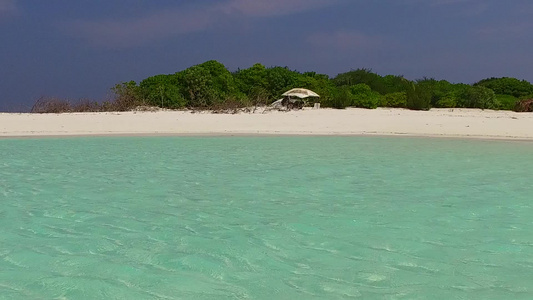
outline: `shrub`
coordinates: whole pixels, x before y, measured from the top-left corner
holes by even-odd
[[[339,109],[343,109],[351,105],[352,99],[351,100],[352,97],[349,86],[343,86],[337,89],[336,89],[332,98],[322,102],[324,105],[324,107],[330,107]]]
[[[418,84],[412,83],[407,89],[407,108],[414,110],[429,110],[431,98],[431,94],[429,90],[423,86]]]
[[[69,101],[57,98],[40,97],[33,106],[30,112],[33,113],[60,113],[71,112],[72,110],[71,106]]]
[[[468,108],[493,109],[497,109],[499,105],[498,104],[494,91],[491,90],[482,86],[474,86],[465,90],[462,99],[463,101],[460,106]]]
[[[404,92],[397,92],[393,93],[390,93],[385,95],[381,97],[381,101],[380,106],[384,107],[388,107],[403,108],[407,107],[407,94]]]
[[[108,103],[110,110],[119,111],[125,111],[130,110],[136,107],[144,104],[141,95],[141,90],[134,81],[130,81],[115,85],[111,90],[115,93],[115,97],[112,102]]]
[[[435,106],[439,108],[453,108],[457,107],[457,102],[456,98],[451,96],[447,96],[442,98],[437,101]]]
[[[98,112],[102,110],[102,106],[97,102],[95,101],[91,101],[87,99],[83,99],[78,102],[74,104],[71,104],[71,110],[74,112]]]
[[[357,107],[372,109],[376,109],[380,102],[380,97],[379,93],[372,91],[368,85],[364,84],[358,84],[350,87],[351,97],[351,105]]]
[[[533,85],[525,80],[521,80],[514,78],[507,77],[495,78],[490,78],[484,79],[473,85],[478,86],[482,86],[493,90],[496,94],[509,95],[516,97],[523,97],[533,93]]]
[[[516,97],[509,95],[497,94],[496,96],[496,100],[498,104],[498,105],[497,109],[506,110],[513,110],[515,107],[518,100]]]
[[[519,112],[533,112],[533,99],[523,99],[525,100],[521,100],[517,101],[515,106],[514,111]]]

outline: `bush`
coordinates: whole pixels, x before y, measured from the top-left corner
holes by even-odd
[[[182,108],[186,106],[187,102],[183,95],[178,82],[178,76],[174,75],[158,75],[147,78],[142,81],[139,86],[143,99],[151,106],[156,106],[164,108]]]
[[[533,93],[533,85],[527,81],[509,77],[495,78],[490,78],[484,79],[473,85],[476,86],[482,86],[493,90],[496,94],[509,95],[519,98]]]
[[[444,97],[440,99],[436,102],[435,107],[442,108],[453,108],[457,107],[457,102],[456,98],[448,96],[449,97]]]
[[[498,104],[498,105],[497,109],[506,110],[514,110],[516,106],[516,104],[518,100],[516,97],[509,95],[496,94],[496,100]]]
[[[468,108],[493,109],[497,109],[499,105],[497,101],[495,93],[490,89],[486,88],[482,86],[474,86],[465,90],[462,98],[463,102],[459,104],[460,106]]]
[[[404,92],[396,92],[394,93],[390,93],[385,95],[381,97],[381,101],[380,106],[385,107],[403,108],[407,107],[407,94]]]
[[[102,111],[102,107],[99,103],[95,101],[91,101],[87,99],[84,99],[74,104],[71,104],[71,108],[73,112],[97,112]]]
[[[141,90],[134,81],[124,82],[125,83],[115,85],[112,90],[115,94],[114,100],[110,103],[108,103],[109,107],[109,110],[118,111],[125,111],[133,109],[138,106],[144,105],[141,94]]]
[[[523,100],[517,101],[515,106],[514,111],[519,112],[533,112],[533,99],[525,99]]]
[[[414,110],[429,110],[430,106],[431,97],[431,93],[428,89],[423,86],[418,84],[411,83],[407,90],[407,108]]]
[[[33,113],[60,113],[83,112],[97,112],[102,111],[103,106],[96,102],[84,99],[77,102],[78,103],[73,103],[67,100],[57,98],[53,98],[41,97],[35,103],[32,108],[30,112]]]
[[[72,110],[71,106],[69,101],[57,98],[40,97],[33,106],[30,112],[33,113],[62,113],[71,112]]]
[[[235,82],[232,74],[227,70],[223,64],[212,60],[186,69],[175,74],[178,87],[177,91],[181,91],[183,96],[188,106],[193,107],[207,108],[215,104],[223,102],[229,99],[239,99],[244,97],[239,91]]]
[[[351,105],[352,101],[352,97],[349,86],[344,86],[337,89],[336,90],[332,98],[321,103],[326,107],[330,107],[339,109],[343,109]]]
[[[379,93],[372,91],[368,85],[364,84],[358,84],[350,87],[351,97],[351,105],[357,107],[364,108],[373,109],[377,108],[380,102],[380,97]]]

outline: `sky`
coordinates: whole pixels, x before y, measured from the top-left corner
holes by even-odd
[[[132,80],[137,81],[158,74],[170,74],[212,59],[222,62],[230,71],[247,68],[258,62],[266,66],[284,66],[301,72],[314,71],[332,76],[358,68],[367,68],[381,75],[402,75],[411,80],[427,77],[471,84],[487,77],[515,77],[533,82],[533,1],[529,0],[230,0],[115,0],[111,1],[99,0],[0,0],[0,111],[27,111],[39,97],[57,97],[74,100],[81,99],[104,100],[112,96],[110,88],[119,83]]]

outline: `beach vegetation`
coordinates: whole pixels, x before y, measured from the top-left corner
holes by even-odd
[[[496,94],[496,100],[498,105],[497,109],[502,110],[514,110],[519,99],[511,95]]]
[[[139,85],[141,96],[145,100],[147,105],[154,106],[158,106],[162,108],[167,108],[176,109],[185,107],[186,103],[180,86],[175,75],[158,75],[149,77],[141,81]]]
[[[326,75],[313,72],[307,72],[299,76],[296,86],[308,89],[314,91],[320,95],[320,99],[310,98],[308,99],[310,106],[315,102],[329,102],[334,96],[334,92],[336,88],[331,79]]]
[[[140,87],[137,85],[135,81],[128,81],[116,85],[111,89],[114,93],[114,99],[110,102],[104,102],[103,106],[106,110],[121,111],[125,111],[133,109],[138,106],[142,106],[146,104],[142,95]]]
[[[31,109],[30,113],[64,113],[72,111],[71,105],[69,101],[57,98],[40,97],[34,104]]]
[[[531,95],[533,94],[533,85],[527,81],[509,77],[505,77],[497,78],[493,77],[491,78],[484,79],[474,84],[474,86],[480,86],[488,88],[495,92],[496,94],[505,95],[510,95],[517,98],[520,98]]]
[[[163,74],[147,77],[139,82],[129,81],[117,84],[111,89],[113,93],[111,98],[104,101],[93,101],[87,100],[73,101],[49,97],[40,97],[30,111],[45,113],[100,111],[123,111],[147,108],[206,110],[221,112],[254,111],[257,107],[268,105],[282,97],[282,93],[293,88],[307,88],[319,94],[321,98],[307,98],[303,104],[312,106],[316,102],[320,102],[321,106],[334,108],[359,107],[364,108],[391,107],[418,110],[427,110],[431,108],[472,108],[526,111],[530,108],[528,100],[533,98],[533,85],[527,81],[509,77],[487,78],[473,84],[456,83],[429,78],[412,81],[400,75],[388,75],[382,76],[369,69],[361,68],[338,74],[334,77],[311,71],[301,72],[284,67],[276,66],[267,67],[259,63],[248,68],[230,72],[221,62],[212,60],[169,74]]]
[[[380,102],[381,97],[379,93],[374,91],[366,84],[360,83],[362,84],[358,84],[350,86],[351,102],[351,106],[363,108],[373,109],[377,108]]]
[[[491,109],[496,109],[500,106],[497,100],[496,95],[493,90],[479,85],[470,87],[464,90],[463,96],[459,105],[461,107],[468,108]]]
[[[188,107],[194,107],[205,108],[215,104],[222,102],[231,97],[237,99],[241,98],[238,92],[237,86],[231,73],[226,69],[224,65],[216,61],[212,60],[189,68],[175,74],[182,91]]]
[[[242,93],[246,95],[256,95],[259,93],[263,94],[268,93],[267,69],[264,65],[258,63],[247,69],[240,69],[233,74],[234,79],[238,89]]]
[[[333,79],[334,84],[337,86],[364,84],[368,85],[372,90],[382,95],[397,92],[405,92],[406,90],[405,79],[401,76],[388,75],[383,77],[375,73],[370,69],[366,69],[362,68],[339,74]]]
[[[395,93],[390,93],[386,94],[381,97],[380,104],[379,106],[383,107],[402,108],[406,108],[407,106],[407,93],[405,92],[393,92]]]
[[[408,88],[406,84],[410,82],[402,76],[394,75],[388,75],[383,77],[382,78],[382,79],[384,83],[384,87],[385,87],[382,91],[376,90],[377,91],[381,94],[383,95],[397,93],[406,93]]]
[[[334,92],[333,97],[324,101],[324,107],[329,107],[339,109],[344,109],[350,106],[352,102],[352,94],[350,90],[350,86],[346,85],[335,89]]]
[[[273,67],[267,69],[266,75],[267,83],[267,88],[270,92],[273,97],[277,97],[286,91],[297,86],[298,80],[301,75],[296,71],[291,70],[286,67]]]
[[[407,108],[414,110],[429,110],[431,102],[431,91],[426,85],[414,82],[407,85],[407,93],[406,91],[407,99]]]
[[[453,108],[457,107],[457,99],[453,96],[446,96],[441,98],[435,103],[435,107],[440,108]]]
[[[533,112],[533,99],[523,99],[518,101],[517,101],[515,106],[514,111],[519,112]]]
[[[36,102],[31,109],[30,113],[58,113],[81,112],[95,112],[102,111],[102,105],[95,101],[92,101],[88,99],[82,99],[78,101],[73,101],[52,97],[40,97]]]
[[[433,78],[426,78],[417,81],[418,85],[428,91],[429,91],[431,99],[430,100],[430,105],[433,107],[440,107],[444,105],[446,107],[450,105],[454,101],[449,101],[457,98],[457,95],[461,93],[464,87],[458,86],[451,83],[445,80],[437,80]]]

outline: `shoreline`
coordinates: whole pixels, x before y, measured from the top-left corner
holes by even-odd
[[[496,140],[533,141],[533,114],[475,109],[432,109],[428,111],[412,111],[403,109],[381,108],[373,110],[354,108],[340,110],[323,108],[318,110],[310,109],[285,112],[273,111],[262,113],[218,114],[209,112],[169,111],[146,112],[142,111],[118,112],[50,114],[0,113],[0,139],[13,138],[44,138],[112,136],[385,136]]]
[[[115,133],[107,134],[99,133],[97,134],[72,134],[50,135],[22,135],[0,136],[0,140],[15,139],[52,139],[75,138],[79,138],[132,137],[196,137],[200,138],[249,137],[339,137],[380,137],[384,138],[388,137],[403,138],[445,139],[458,140],[500,141],[511,142],[520,142],[533,143],[533,138],[529,138],[505,136],[496,136],[448,135],[412,134],[390,133],[392,134],[380,133],[344,134],[318,134],[310,133],[302,134],[290,133],[286,134],[274,133]]]

